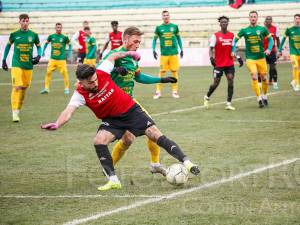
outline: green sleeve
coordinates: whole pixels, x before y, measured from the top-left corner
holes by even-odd
[[[5,48],[2,60],[6,60],[11,47],[10,41],[9,44],[8,42]]]
[[[244,36],[244,29],[241,29],[238,33],[237,35],[238,39],[239,39]]]
[[[183,50],[182,41],[180,35],[178,35],[176,36],[178,43],[178,44],[181,50]]]
[[[68,55],[68,59],[70,60],[72,55],[72,45],[69,41]]]
[[[45,42],[44,47],[43,45],[42,55],[46,54],[45,53],[45,51],[48,45],[48,42]]]
[[[37,54],[40,56],[42,56],[42,49],[40,45],[38,45],[37,48]]]
[[[92,58],[95,53],[97,48],[96,45],[93,45],[88,54],[87,58]]]
[[[156,42],[158,37],[155,35],[152,42],[152,48],[154,52],[156,48]]]
[[[280,44],[278,51],[281,52],[282,52],[283,47],[286,40],[286,37],[283,37]]]
[[[235,37],[232,43],[232,53],[235,53],[236,51],[236,46],[239,39],[240,38]]]
[[[136,74],[135,79],[134,77],[135,81],[136,81],[140,83],[146,84],[150,84],[159,83],[161,82],[161,78],[159,77],[149,75],[139,72],[141,73]]]
[[[274,41],[271,35],[268,37],[268,48],[267,48],[270,52],[272,50],[274,43]]]

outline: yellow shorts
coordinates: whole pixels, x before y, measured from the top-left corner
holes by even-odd
[[[12,86],[29,87],[32,79],[32,70],[28,70],[17,67],[12,67],[11,71],[12,85]]]
[[[63,73],[65,70],[67,73],[67,65],[66,60],[60,60],[50,59],[48,63],[47,70],[47,72],[52,72],[57,69],[58,69],[60,73]]]
[[[96,66],[96,59],[87,59],[85,58],[83,63],[91,66]]]
[[[258,73],[262,75],[268,74],[267,73],[267,66],[266,59],[264,58],[256,60],[251,59],[247,59],[246,62],[247,67],[251,74],[258,74]]]
[[[299,68],[300,66],[300,56],[296,55],[290,55],[290,60],[292,64],[293,67],[295,68]]]
[[[169,56],[160,56],[160,70],[163,71],[177,71],[179,68],[179,62],[178,55],[173,55]]]

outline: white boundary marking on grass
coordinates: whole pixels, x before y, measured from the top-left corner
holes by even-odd
[[[227,122],[242,123],[300,123],[300,121],[293,121],[277,120],[215,120],[213,121]]]
[[[296,162],[296,161],[300,160],[300,158],[294,158],[292,159],[284,160],[284,161],[255,169],[254,170],[242,173],[226,178],[204,184],[191,188],[171,193],[158,198],[151,198],[146,200],[138,201],[132,204],[114,209],[109,211],[99,212],[94,215],[83,218],[76,219],[63,224],[65,225],[75,225],[85,223],[91,221],[120,212],[125,211],[136,208],[153,203],[163,201],[163,200],[174,199],[183,195],[197,191],[226,183],[240,179],[251,175],[260,173],[265,171],[271,169]]]
[[[108,195],[2,195],[4,196],[0,196],[0,198],[7,198],[26,199],[28,198],[33,199],[38,199],[59,198],[160,198],[163,196],[161,195],[112,195],[114,196]]]
[[[156,113],[150,115],[152,116],[157,116],[169,114],[184,112],[200,109],[206,108],[202,105],[200,106],[196,106],[188,108],[179,109],[166,112]],[[252,95],[253,96],[249,96],[237,98],[233,99],[233,102],[246,100],[249,99],[256,98],[256,96]],[[291,92],[291,90],[283,90],[281,91],[271,92],[267,94],[268,96]],[[222,102],[219,102],[210,104],[209,106],[221,105],[226,103],[226,101]]]
[[[46,81],[42,80],[38,80],[36,81],[32,81],[31,84],[39,83],[43,83]],[[0,86],[11,86],[11,83],[0,83]],[[51,82],[55,82],[62,81],[64,80],[60,78],[58,79],[52,79]]]

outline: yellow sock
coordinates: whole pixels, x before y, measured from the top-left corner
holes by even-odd
[[[64,87],[65,89],[69,89],[70,87],[69,78],[67,69],[63,69],[61,72],[64,79]]]
[[[262,91],[264,95],[266,95],[268,90],[268,83],[266,79],[264,80],[262,80]]]
[[[151,163],[159,163],[160,161],[159,157],[160,153],[160,147],[154,142],[149,139],[147,139],[147,143],[149,151],[150,151],[151,157]]]
[[[126,151],[129,147],[130,146],[125,145],[122,140],[119,140],[114,146],[112,151],[112,155],[113,165],[114,165],[122,158]]]
[[[258,80],[252,80],[252,88],[256,96],[260,96],[260,89],[258,84]]]
[[[52,72],[47,70],[47,72],[45,76],[45,89],[49,89],[50,85]]]
[[[161,92],[162,88],[162,84],[158,83],[157,85],[156,83],[156,92]],[[159,76],[160,77],[164,77],[164,76],[166,72],[164,71],[160,71]]]
[[[293,77],[294,83],[295,85],[299,85],[299,71],[297,67],[295,68],[293,68]]]
[[[172,83],[172,90],[173,92],[177,92],[178,91],[178,81],[177,82],[177,83]],[[176,78],[178,80],[178,73],[177,71],[172,71],[172,76]]]

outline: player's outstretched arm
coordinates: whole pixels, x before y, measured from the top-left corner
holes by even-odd
[[[135,78],[134,76],[135,81],[139,82],[140,83],[146,84],[163,83],[176,83],[177,81],[178,80],[174,77],[164,77],[162,78],[146,74],[139,72],[141,73],[136,74]]]
[[[74,112],[76,111],[77,107],[72,105],[68,105],[65,109],[60,115],[56,121],[57,122],[45,124],[41,126],[42,129],[53,130],[55,130],[59,128],[70,120]]]
[[[115,61],[122,58],[129,56],[133,58],[134,60],[139,61],[141,57],[139,53],[135,51],[128,51],[126,52],[116,52],[111,54],[107,59],[108,60],[114,64]]]

